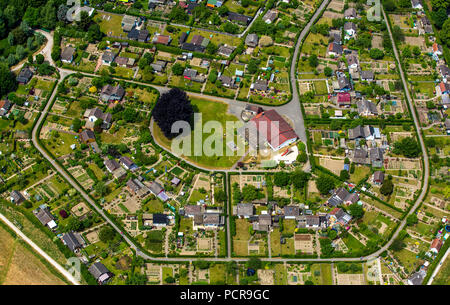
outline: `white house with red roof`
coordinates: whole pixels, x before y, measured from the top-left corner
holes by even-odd
[[[274,152],[293,143],[299,138],[292,127],[287,123],[285,119],[274,110],[268,110],[258,114],[238,130],[239,134],[254,148],[268,145]]]

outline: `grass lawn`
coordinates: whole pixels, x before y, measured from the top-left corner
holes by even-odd
[[[226,268],[224,264],[220,264],[218,263],[209,268],[210,280],[210,284],[217,285],[223,285],[227,283],[227,277]]]
[[[246,220],[244,219],[237,219],[236,222],[236,234],[233,238],[233,250],[237,256],[247,256],[248,254],[248,241],[250,237],[249,227],[252,225]]]
[[[50,139],[42,140],[42,143],[45,144],[50,151],[55,157],[59,157],[73,152],[73,150],[69,147],[73,144],[78,144],[77,140],[76,140],[74,135],[56,131],[51,132],[57,134],[57,137],[51,137]]]
[[[100,28],[101,31],[106,34],[110,34],[114,36],[125,36],[125,34],[123,30],[121,24],[123,16],[119,15],[115,15],[106,13],[99,13],[99,14],[95,16],[94,20],[99,24]]]
[[[274,268],[275,274],[274,273],[274,278],[275,282],[273,283],[276,285],[287,285],[287,272],[285,266],[282,264],[276,264]]]
[[[109,131],[107,132],[103,132],[100,134],[101,142],[104,144],[118,144],[122,143],[123,138],[124,138],[127,131],[128,130],[124,127],[120,127],[120,128],[118,131],[113,134],[112,135]]]
[[[409,273],[413,272],[416,268],[419,262],[420,261],[416,258],[416,254],[406,249],[401,249],[403,250],[394,253],[394,255],[402,264],[406,269],[408,273]]]
[[[193,231],[193,224],[192,219],[188,218],[181,218],[180,220],[180,224],[179,231],[184,233],[187,234]]]
[[[271,235],[271,252],[273,257],[276,257],[281,255],[281,254],[280,233],[278,228],[276,228],[270,233]]]
[[[145,210],[149,213],[151,214],[158,213],[163,213],[164,211],[164,207],[163,203],[159,200],[157,198],[146,203],[143,208]],[[147,209],[148,207],[148,211]]]
[[[351,235],[349,233],[343,240],[346,245],[349,249],[349,251],[353,251],[360,250],[364,249],[365,247],[361,242]]]
[[[225,131],[227,121],[231,121],[235,122],[239,120],[234,116],[227,113],[228,104],[201,99],[191,98],[191,102],[194,107],[194,109],[197,108],[196,112],[201,113],[203,122],[214,121],[220,122],[224,131]],[[223,156],[207,156],[203,154],[202,156],[186,156],[185,158],[188,160],[205,167],[218,168],[229,168],[239,160],[240,156],[225,156],[233,153],[228,147],[225,142],[225,137],[223,137],[223,145],[222,152]],[[166,138],[159,127],[155,123],[153,133],[158,142],[167,148],[171,148],[171,140]],[[193,130],[192,132],[192,142],[191,149],[192,151],[194,146],[193,140],[194,142]],[[203,135],[203,139],[207,139],[210,134],[204,133]]]
[[[162,276],[165,283],[167,282],[165,281],[167,277],[173,277],[173,268],[169,267],[162,267]]]
[[[311,269],[312,280],[315,285],[332,285],[331,266],[330,264],[314,264],[312,265],[310,271]]]
[[[358,183],[360,181],[368,175],[370,171],[370,168],[366,166],[358,165],[354,167],[356,168],[355,169],[354,173],[350,175],[350,181],[354,183]]]
[[[296,226],[296,221],[293,219],[285,219],[283,222],[283,234],[294,234]]]
[[[295,255],[295,251],[294,240],[291,236],[291,238],[287,238],[285,239],[286,243],[281,245],[281,254],[284,255]]]
[[[209,193],[202,194],[199,190],[195,189],[196,190],[193,190],[189,199],[189,202],[194,203],[194,204],[200,200],[205,200],[206,196]]]

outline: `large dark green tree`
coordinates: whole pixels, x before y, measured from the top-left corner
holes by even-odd
[[[173,88],[168,92],[161,95],[157,102],[155,106],[152,114],[155,121],[164,134],[167,138],[171,139],[179,135],[179,132],[172,132],[172,126],[175,122],[180,121],[184,121],[189,123],[194,112],[190,101],[186,93],[182,90],[178,88]]]
[[[4,96],[8,93],[16,90],[17,86],[17,83],[13,73],[11,72],[6,64],[0,64],[0,97]]]

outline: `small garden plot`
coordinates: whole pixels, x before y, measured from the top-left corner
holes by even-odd
[[[343,170],[344,166],[344,160],[340,159],[334,160],[335,159],[325,158],[321,158],[318,160],[320,160],[319,164],[332,172],[337,175],[339,175],[341,170]]]
[[[358,183],[367,176],[370,172],[370,168],[366,166],[358,165],[354,167],[356,168],[355,169],[354,173],[350,175],[350,181],[354,183]]]
[[[100,30],[108,36],[115,36],[126,37],[126,35],[122,29],[122,20],[123,16],[122,15],[118,15],[105,13],[99,13],[95,18],[94,20],[99,24],[100,28]]]
[[[71,211],[75,216],[80,217],[81,217],[89,212],[90,210],[86,204],[85,202],[81,202],[73,207],[72,207]]]
[[[43,142],[54,156],[58,158],[58,157],[72,153],[74,151],[69,147],[73,144],[78,144],[78,142],[73,134],[70,134],[54,130],[50,132],[50,136],[48,140],[44,140]]]
[[[310,268],[310,273],[312,277],[311,279],[315,285],[331,285],[332,283],[332,274],[331,265],[329,264],[312,264]]]
[[[75,166],[77,167],[69,168],[68,170],[75,179],[81,184],[83,188],[88,189],[89,189],[93,186],[94,182],[89,176],[85,170],[80,166]]]
[[[402,213],[386,205],[363,194],[360,194],[360,197],[363,202],[373,206],[374,207],[382,211],[388,215],[396,219],[400,219],[402,215]]]
[[[405,42],[403,43],[413,46],[418,46],[422,52],[425,52],[427,49],[425,42],[425,40],[423,36],[417,36],[419,37],[411,36],[405,36]]]
[[[163,244],[165,237],[165,233],[161,230],[155,230],[147,232],[147,236],[145,240],[145,244],[146,248],[153,252],[154,252],[158,253],[163,251]]]
[[[417,266],[418,268],[421,261],[416,258],[417,254],[406,249],[403,249],[397,252],[394,252],[394,257],[404,266],[406,273],[410,274],[411,273],[416,270]]]
[[[236,256],[247,256],[248,254],[248,241],[250,237],[250,233],[249,232],[251,225],[247,220],[243,219],[237,219],[236,222],[236,234],[233,238],[233,252],[234,252]]]

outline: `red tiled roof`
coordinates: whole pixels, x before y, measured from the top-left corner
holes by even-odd
[[[291,139],[298,137],[292,127],[274,110],[267,110],[269,111],[262,112],[255,116],[252,121],[256,123],[256,126],[258,130],[266,139],[269,144],[273,147],[277,147],[283,143]]]
[[[350,102],[351,100],[351,98],[350,93],[346,92],[348,93],[338,93],[337,97],[338,97],[337,101],[339,102],[337,103]]]

